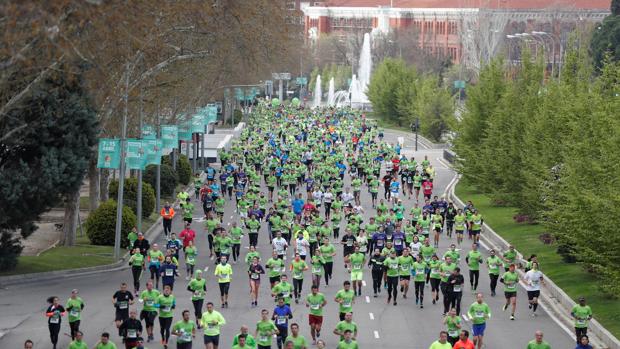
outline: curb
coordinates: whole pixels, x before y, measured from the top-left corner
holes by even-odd
[[[575,301],[571,298],[549,278],[545,274],[545,284],[541,286],[542,292],[540,298],[543,307],[560,326],[574,338],[574,324],[570,314],[574,305],[576,305]],[[597,321],[594,317],[590,322],[588,328],[588,335],[590,338],[590,343],[594,348],[607,349],[620,349],[620,341]],[[500,251],[507,250],[510,244],[492,229],[487,223],[483,223],[483,234],[480,234],[481,241],[486,245],[487,249],[492,248],[499,252]],[[460,179],[460,175],[458,175],[452,186],[448,190],[450,199],[463,208],[465,203],[454,193],[454,188]],[[525,260],[520,252],[516,250],[518,261],[524,264]],[[518,268],[518,272],[522,278],[524,274],[522,270]],[[523,281],[519,282],[524,285]]]

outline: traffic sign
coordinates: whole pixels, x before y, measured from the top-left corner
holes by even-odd
[[[455,80],[454,83],[454,88],[459,89],[464,89],[466,84],[465,81],[461,80]]]
[[[307,85],[307,78],[302,76],[303,77],[297,77],[296,80],[297,85]]]
[[[273,80],[290,80],[291,78],[291,74],[289,73],[272,73],[272,76]]]

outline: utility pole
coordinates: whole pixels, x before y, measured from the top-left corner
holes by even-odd
[[[126,134],[128,110],[128,101],[129,79],[129,63],[127,63],[126,69],[124,101],[124,109],[120,144],[121,148],[121,154],[119,176],[119,184],[117,202],[117,210],[115,232],[114,255],[114,259],[116,260],[120,259],[121,232],[122,226],[123,200],[124,188],[124,180],[126,168],[125,163],[125,156]]]
[[[157,165],[156,180],[156,213],[159,214],[160,208],[161,190],[160,186],[161,176],[161,162]],[[160,106],[158,102],[157,109],[157,139],[161,139],[161,131],[160,126],[161,128],[160,111]]]
[[[136,210],[137,212],[137,229],[140,233],[142,230],[142,180],[143,170],[138,168],[138,174],[137,178],[138,182],[137,187],[137,198],[136,196],[137,206]],[[143,139],[142,135],[143,121],[143,108],[142,89],[140,92],[140,101],[139,124],[139,129],[140,139]]]

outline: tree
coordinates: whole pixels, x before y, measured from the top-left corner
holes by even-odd
[[[609,55],[612,61],[616,61],[620,60],[620,14],[615,14],[613,13],[604,18],[602,23],[594,30],[591,42],[591,51],[596,67],[601,68],[606,55]],[[614,2],[617,9],[618,0],[614,0],[612,3],[612,9],[613,11]]]
[[[106,245],[113,246],[115,241],[115,233],[116,217],[117,203],[113,200],[109,200],[104,202],[95,210],[90,214],[85,223],[86,234],[93,245]],[[121,242],[121,247],[125,247],[128,243],[127,234],[136,224],[137,218],[132,209],[124,205],[123,209]]]
[[[134,213],[137,214],[137,204],[138,196],[137,198],[138,182],[136,178],[127,178],[124,182],[124,189],[123,204],[131,208]],[[155,193],[153,188],[150,184],[143,181],[142,184],[142,218],[149,218],[155,207]],[[110,193],[114,199],[116,198],[118,193],[119,183],[116,179],[110,183]]]
[[[41,82],[29,88],[23,97],[0,115],[0,134],[12,136],[0,140],[0,196],[0,208],[3,213],[0,217],[0,228],[2,236],[0,243],[0,267],[7,269],[15,267],[16,257],[21,251],[20,241],[15,232],[20,229],[21,238],[26,238],[34,229],[33,223],[43,213],[64,198],[71,196],[78,191],[84,177],[91,153],[91,148],[95,143],[97,130],[96,115],[88,95],[84,89],[81,72],[73,70],[69,65],[59,65],[57,69],[46,74]],[[6,93],[11,88],[20,90],[24,81],[18,71],[5,82],[14,86],[3,85],[1,100],[6,101],[9,97]]]
[[[395,121],[400,126],[406,125],[408,119],[406,115],[399,113],[398,106],[398,91],[406,85],[413,82],[415,74],[413,70],[407,67],[403,61],[398,59],[387,58],[379,65],[373,73],[367,91],[367,95],[373,106],[373,110],[381,117]]]
[[[445,132],[447,131],[454,118],[454,102],[452,97],[447,89],[439,85],[438,77],[428,76],[421,79],[419,84],[418,93],[415,99],[415,110],[416,114],[420,119],[420,132],[434,141],[440,141]]]
[[[166,164],[162,164],[160,167],[160,185],[161,195],[167,197],[172,197],[178,183],[178,178],[177,174],[170,165]],[[156,183],[157,165],[148,165],[143,175],[143,181],[151,185],[156,190]]]

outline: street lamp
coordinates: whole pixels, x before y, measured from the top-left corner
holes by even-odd
[[[418,138],[419,122],[419,118],[417,115],[414,123],[413,121],[410,126],[413,133],[414,131],[415,135],[415,150],[417,153],[418,149]]]
[[[544,37],[548,37],[551,39],[553,51],[553,57],[552,74],[553,72],[553,65],[555,65],[556,61],[555,55],[556,39],[557,41],[557,45],[559,48],[559,52],[558,73],[558,78],[562,77],[561,76],[562,54],[563,54],[562,49],[562,47],[560,39],[553,34],[541,31],[532,31],[532,34],[540,35]]]

